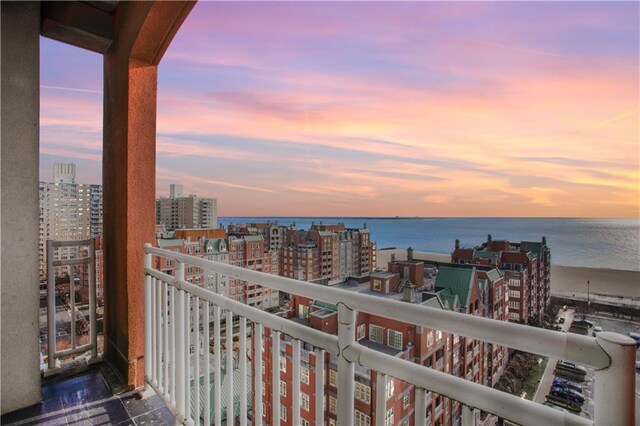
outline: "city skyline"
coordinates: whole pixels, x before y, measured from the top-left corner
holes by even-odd
[[[175,39],[159,69],[157,164],[158,196],[165,195],[169,182],[184,182],[185,192],[218,198],[221,216],[546,216],[637,217],[640,204],[638,190],[638,38],[638,3],[499,3],[309,4],[199,3]],[[102,68],[99,56],[42,39],[41,179],[46,180],[53,161],[77,162],[79,182],[101,182]]]

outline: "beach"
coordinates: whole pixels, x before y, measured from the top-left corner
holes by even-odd
[[[632,271],[598,268],[575,267],[551,264],[551,282],[552,292],[564,292],[587,293],[587,281],[591,282],[589,290],[592,294],[596,294],[629,298],[640,298],[640,271]],[[377,266],[385,270],[393,253],[398,260],[406,259],[406,250],[393,249],[389,250],[377,250]],[[440,262],[451,262],[451,256],[446,254],[414,251],[414,258]]]

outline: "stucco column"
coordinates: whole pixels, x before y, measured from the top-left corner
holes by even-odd
[[[132,60],[116,51],[105,54],[104,69],[104,148],[103,167],[106,300],[105,326],[106,356],[125,377],[129,385],[136,387],[143,385],[144,375],[144,341],[143,244],[154,241],[155,207],[155,150],[157,67]]]
[[[0,183],[1,191],[0,204],[1,226],[1,325],[1,404],[2,414],[37,403],[41,400],[39,361],[39,274],[38,248],[39,216],[39,60],[40,2],[3,2],[1,6],[1,117],[1,172]]]

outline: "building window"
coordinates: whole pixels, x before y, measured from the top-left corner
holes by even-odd
[[[337,383],[337,372],[334,370],[329,370],[329,384],[334,387],[336,387]]]
[[[387,342],[388,346],[392,347],[396,349],[401,350],[403,349],[403,334],[400,332],[390,329],[388,329]]]
[[[282,358],[282,357],[279,359],[280,371],[286,373],[287,370],[286,365],[286,358]]]
[[[519,309],[520,307],[520,302],[518,302],[510,301],[509,304],[510,308]]]
[[[365,336],[366,328],[365,324],[362,324],[357,327],[357,340],[362,340]]]
[[[305,384],[309,384],[309,369],[305,367],[302,367],[301,370],[301,382]]]
[[[370,417],[364,413],[361,412],[357,410],[355,410],[355,425],[358,426],[370,426],[371,422]]]
[[[306,419],[301,419],[301,425],[304,426],[310,426],[310,425],[309,421],[305,420]]]
[[[385,426],[393,426],[394,422],[394,409],[392,408],[386,412]]]
[[[408,408],[410,404],[410,393],[407,393],[403,398],[403,408]]]
[[[330,396],[329,397],[329,412],[333,414],[337,413],[336,412],[336,400],[334,397]]]
[[[433,333],[434,332],[430,331],[427,336],[427,344],[428,346],[432,346],[433,344]]]
[[[373,290],[380,291],[381,291],[381,280],[377,279],[374,279],[373,282]]]
[[[436,341],[440,340],[442,337],[442,331],[438,330],[436,330]]]
[[[301,406],[304,410],[309,411],[309,395],[305,393],[301,393]]]
[[[386,395],[387,399],[391,398],[393,396],[394,392],[394,379],[389,379],[389,380],[386,385]]]
[[[336,426],[336,420],[332,418],[329,418],[329,426]]]
[[[280,395],[286,397],[287,393],[287,389],[286,382],[280,380]]]
[[[371,391],[370,386],[367,385],[356,381],[355,386],[355,398],[366,403],[370,403],[371,399]]]
[[[286,421],[287,419],[287,407],[281,405],[280,408],[280,417],[282,421]]]
[[[385,328],[374,325],[370,325],[369,328],[369,338],[370,340],[378,343],[383,344],[384,334],[384,329]]]

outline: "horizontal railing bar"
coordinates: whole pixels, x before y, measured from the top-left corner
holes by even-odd
[[[208,289],[202,288],[188,282],[179,280],[169,275],[155,270],[151,268],[145,268],[146,273],[166,282],[171,286],[175,286],[177,289],[185,291],[224,309],[229,310],[252,321],[260,323],[273,330],[278,331],[295,338],[306,341],[312,345],[323,349],[333,354],[339,353],[337,336],[325,333],[312,328],[278,316],[262,310],[228,298],[218,294]]]
[[[399,379],[460,402],[467,405],[523,425],[545,424],[549,425],[594,426],[593,421],[587,419],[571,413],[564,412],[476,383],[396,357],[366,347],[356,343],[344,349],[341,353],[347,360]]]
[[[74,354],[88,351],[94,348],[94,345],[91,343],[73,348],[67,349],[60,351],[56,351],[54,354],[54,358],[58,358],[63,357]]]
[[[84,264],[88,264],[92,262],[92,259],[89,257],[82,257],[84,258],[79,258],[60,260],[53,260],[51,264],[55,267],[62,266],[66,266]]]
[[[90,239],[86,239],[84,240],[80,240],[58,241],[53,241],[51,242],[53,247],[65,247],[82,246],[91,244],[92,240]]]
[[[212,261],[205,259],[161,249],[146,245],[145,252],[243,280],[256,283],[285,292],[336,304],[341,303],[355,310],[433,329],[443,330],[460,335],[498,344],[527,352],[581,363],[599,369],[608,367],[611,362],[607,353],[596,343],[595,338],[569,333],[565,333],[460,313],[442,310],[421,305],[374,297],[356,292],[319,285]]]

